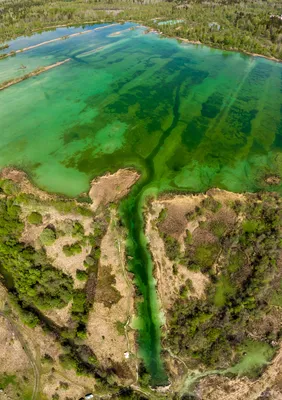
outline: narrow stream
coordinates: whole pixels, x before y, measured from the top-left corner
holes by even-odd
[[[152,385],[166,385],[168,381],[162,362],[160,354],[161,350],[161,344],[160,319],[157,295],[153,275],[153,264],[144,232],[143,206],[149,193],[153,190],[158,188],[154,160],[164,143],[166,139],[177,125],[179,118],[180,91],[181,83],[176,87],[175,96],[175,100],[173,109],[174,115],[171,125],[163,133],[159,140],[158,144],[146,159],[146,170],[141,180],[133,189],[129,197],[121,204],[121,212],[128,230],[129,239],[128,254],[130,258],[129,265],[130,270],[135,273],[135,279],[138,289],[143,297],[143,301],[138,303],[138,316],[141,321],[141,325],[138,338],[139,352],[145,363],[147,369],[151,376],[152,381]]]

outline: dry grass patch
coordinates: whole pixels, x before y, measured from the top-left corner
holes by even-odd
[[[9,323],[4,317],[0,316],[0,375],[5,373],[8,374],[13,374],[22,372],[31,368],[28,358],[25,353],[20,342],[17,338],[13,332]]]
[[[134,332],[123,327],[129,322],[134,312],[134,289],[125,269],[125,241],[124,232],[117,224],[117,216],[115,210],[111,210],[111,220],[106,234],[102,240],[101,245],[101,256],[97,279],[95,299],[93,308],[90,312],[87,330],[88,334],[87,342],[94,352],[102,366],[113,369],[117,375],[124,383],[129,384],[133,382],[135,378],[135,362],[134,357],[135,351]],[[130,352],[130,358],[125,357],[126,352]]]
[[[192,281],[192,286],[186,297],[192,296],[201,297],[204,295],[205,287],[209,280],[207,277],[200,272],[189,271],[186,267],[178,263],[173,262],[167,257],[163,240],[160,236],[158,229],[156,227],[156,222],[162,207],[157,201],[152,203],[152,214],[147,214],[146,233],[155,266],[154,274],[157,281],[157,289],[162,309],[165,314],[171,309],[176,299],[178,299],[180,295],[182,286],[187,284],[187,280]],[[185,214],[184,209],[181,213]],[[182,207],[184,202],[181,202]],[[189,206],[192,203],[188,202]],[[182,229],[185,229],[184,224]]]

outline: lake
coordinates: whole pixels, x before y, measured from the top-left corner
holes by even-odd
[[[69,62],[39,75],[25,80],[0,92],[0,167],[14,166],[25,170],[36,185],[45,190],[74,197],[88,190],[90,180],[95,176],[124,167],[133,167],[142,173],[141,178],[121,205],[120,210],[129,233],[128,254],[132,257],[128,268],[135,273],[135,281],[143,301],[138,303],[139,351],[156,385],[163,384],[166,378],[160,355],[160,327],[161,321],[153,276],[153,267],[143,230],[142,208],[147,196],[165,191],[203,192],[214,186],[236,192],[271,190],[282,191],[282,183],[274,187],[265,183],[265,176],[282,175],[282,64],[233,52],[220,51],[199,45],[193,45],[162,37],[153,33],[145,34],[147,28],[131,23],[97,29],[103,25],[59,29],[9,42],[11,51],[89,29],[87,33],[57,41],[26,51],[0,61],[0,82],[21,76],[37,68],[70,58]]]

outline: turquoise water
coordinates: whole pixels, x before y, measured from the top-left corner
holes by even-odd
[[[199,192],[216,187],[238,192],[264,190],[273,190],[264,181],[265,175],[282,174],[281,148],[282,144],[282,65],[260,58],[181,43],[172,39],[161,38],[154,34],[144,34],[145,29],[130,23],[105,28],[82,35],[46,45],[0,61],[0,82],[19,76],[38,67],[71,58],[68,63],[11,87],[0,92],[0,167],[12,165],[27,171],[37,185],[46,190],[75,196],[89,189],[89,181],[95,176],[130,165],[142,172],[142,178],[121,206],[121,211],[129,232],[128,252],[134,258],[129,267],[135,274],[136,282],[143,300],[139,305],[140,328],[139,333],[140,352],[153,378],[153,383],[164,383],[166,378],[160,357],[160,324],[158,304],[152,272],[152,265],[143,231],[142,206],[148,194],[169,190]],[[62,31],[53,31],[31,38],[22,38],[10,44],[15,48],[62,36]],[[280,194],[282,185],[274,187]],[[25,70],[18,69],[23,63]]]

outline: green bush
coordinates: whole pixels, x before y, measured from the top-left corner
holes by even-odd
[[[73,300],[72,309],[72,313],[83,313],[85,312],[86,302],[86,294],[82,290],[78,290],[74,293]]]
[[[214,220],[213,222],[212,220],[209,226],[209,227],[212,233],[220,239],[224,234],[227,228],[227,227],[226,223],[222,221]]]
[[[35,225],[40,225],[42,222],[42,215],[40,213],[36,212],[32,212],[28,217],[28,222]]]
[[[216,201],[213,197],[209,196],[202,200],[201,205],[206,209],[213,212],[214,213],[216,213],[222,206],[220,202]]]
[[[35,328],[38,324],[40,322],[38,317],[34,314],[33,313],[26,310],[22,309],[20,313],[20,317],[23,323],[30,327],[31,328]]]
[[[45,354],[41,359],[41,363],[43,364],[52,365],[54,363],[54,359],[48,354]]]
[[[76,369],[78,365],[77,361],[72,355],[68,354],[61,354],[59,357],[60,364],[61,364],[63,368],[68,370],[72,369]]]
[[[84,227],[77,221],[75,221],[72,228],[72,236],[75,237],[83,238],[84,234]]]
[[[20,189],[18,185],[13,181],[9,179],[5,179],[0,181],[0,187],[6,195],[15,195],[19,193]]]
[[[42,245],[49,246],[53,244],[55,242],[56,238],[56,232],[53,230],[49,228],[45,228],[40,235],[40,240],[42,244]]]
[[[63,250],[64,254],[68,257],[70,257],[77,254],[81,253],[82,249],[80,244],[77,242],[71,245],[65,245],[63,246]]]
[[[76,276],[78,280],[82,281],[86,281],[88,277],[88,273],[86,271],[82,270],[76,270]]]
[[[195,251],[195,255],[194,257],[195,263],[199,265],[202,269],[206,270],[212,266],[214,262],[218,252],[218,246],[215,244],[202,244],[197,247]]]
[[[180,245],[178,241],[178,240],[171,236],[166,234],[163,234],[162,236],[164,241],[165,249],[167,257],[171,260],[174,261],[179,257],[180,253]]]

